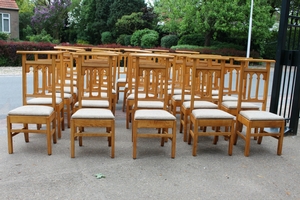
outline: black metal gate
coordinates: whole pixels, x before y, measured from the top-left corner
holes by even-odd
[[[274,70],[273,86],[272,89],[270,107],[270,111],[278,114],[285,117],[288,120],[286,125],[287,129],[286,134],[290,134],[293,135],[297,134],[299,120],[300,98],[300,26],[300,6],[293,1],[289,0],[282,0],[281,12],[278,41],[276,56],[276,62]]]

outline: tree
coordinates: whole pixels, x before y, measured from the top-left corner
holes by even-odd
[[[31,17],[33,16],[34,12],[34,4],[29,0],[16,0],[16,2],[19,8],[19,35],[21,40],[25,40],[27,35],[25,29],[27,29],[27,25],[28,27],[31,23]],[[30,27],[32,28],[31,25]]]
[[[241,0],[234,0],[230,1],[224,0],[171,0],[160,0],[159,6],[156,10],[164,24],[164,28],[169,30],[170,33],[186,34],[187,33],[199,33],[205,35],[205,46],[209,46],[212,39],[217,37],[219,32],[224,32],[231,36],[238,38],[246,39],[248,36],[248,30],[250,10],[250,5],[251,1]],[[255,0],[255,7],[253,17],[252,41],[258,45],[264,42],[271,34],[269,30],[274,25],[274,20],[270,15],[271,6],[264,0]]]
[[[143,13],[141,12],[135,12],[130,15],[124,15],[120,20],[119,18],[116,24],[115,23],[116,29],[116,31],[118,35],[122,34],[126,34],[130,35],[134,33],[137,30],[148,28],[146,24],[148,23],[146,21],[142,19]]]
[[[109,12],[109,16],[107,21],[107,25],[110,27],[114,27],[117,22],[117,20],[122,18],[122,16],[127,15],[129,15],[134,12],[141,12],[142,8],[146,7],[146,5],[144,2],[144,0],[114,0],[110,7]],[[117,31],[113,28],[114,29],[110,31],[113,33],[114,33]]]
[[[49,5],[40,5],[35,8],[34,14],[31,20],[32,24],[34,27],[36,32],[39,33],[44,29],[48,33],[54,38],[60,41],[63,28],[66,26],[67,18],[68,7],[72,4],[70,0],[52,0],[54,1],[49,1]]]

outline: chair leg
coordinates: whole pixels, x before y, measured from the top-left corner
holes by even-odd
[[[8,153],[11,154],[13,153],[13,141],[12,137],[13,137],[11,132],[12,124],[10,122],[9,117],[7,117],[7,130],[8,146]]]
[[[24,139],[27,144],[29,141],[29,133],[28,132],[24,132]],[[23,124],[23,127],[25,130],[28,129],[28,124]]]
[[[51,122],[47,120],[47,128],[46,133],[47,141],[47,145],[48,155],[51,155],[52,153],[52,145],[51,141],[52,135],[51,126]]]
[[[137,149],[137,129],[135,121],[133,121],[132,134],[133,148],[133,159],[136,159]]]
[[[175,158],[176,148],[176,121],[172,129],[172,146],[171,149],[172,147],[171,152],[171,158]]]
[[[184,114],[183,121],[184,121],[183,124],[183,131],[184,137],[183,138],[185,143],[187,141],[188,127],[188,118],[187,114]]]
[[[56,144],[57,142],[56,128],[56,122],[55,118],[52,122],[52,128],[51,132],[53,129],[53,143]]]
[[[71,131],[70,135],[71,145],[70,152],[71,150],[70,154],[71,152],[71,158],[75,158],[75,134],[76,128],[73,121],[71,121]]]
[[[251,128],[249,127],[245,128],[248,130],[246,130],[245,145],[244,156],[248,157],[249,156],[250,148],[251,134]]]
[[[113,122],[110,132],[111,132],[111,136],[110,140],[112,141],[110,141],[111,145],[111,158],[114,158],[115,156],[115,123]]]

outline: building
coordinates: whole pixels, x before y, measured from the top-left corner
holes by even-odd
[[[19,9],[17,4],[15,0],[0,0],[0,32],[8,33],[10,36],[10,38],[19,39]]]

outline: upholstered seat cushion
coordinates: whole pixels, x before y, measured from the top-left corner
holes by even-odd
[[[105,92],[101,92],[101,97],[106,98],[107,97],[107,93]],[[98,92],[92,92],[92,96],[97,96],[98,94]],[[88,97],[91,95],[88,93],[84,93],[84,97]]]
[[[82,107],[100,108],[108,108],[109,106],[109,102],[106,100],[82,100]],[[79,102],[76,102],[74,106],[77,107],[79,106]]]
[[[162,109],[164,105],[164,103],[159,101],[138,101],[138,108],[149,108],[154,109],[152,108]]]
[[[11,115],[16,115],[33,116],[48,116],[55,110],[51,107],[49,106],[43,106],[35,105],[37,106],[29,105],[24,105],[26,106],[21,106],[14,109],[8,112],[8,115],[13,116]]]
[[[223,103],[225,101],[238,101],[238,98],[234,96],[223,96],[222,99]],[[219,96],[213,96],[211,97],[215,100],[218,100],[219,98]]]
[[[135,114],[134,115],[135,120],[176,120],[176,117],[167,111],[166,110],[156,109],[148,109],[150,110],[144,109],[140,109],[142,110],[136,110]]]
[[[73,114],[71,118],[76,119],[113,119],[115,118],[111,110],[98,108],[83,108],[81,109],[80,109]]]
[[[174,95],[181,95],[182,93],[182,89],[174,89],[173,94]],[[172,90],[170,89],[168,89],[168,94],[172,94]],[[186,93],[187,91],[187,93],[191,91],[189,90],[185,90]]]
[[[39,98],[35,98],[27,100],[27,104],[32,105],[48,105],[52,104],[52,98],[42,97],[37,97]],[[60,98],[56,98],[56,104],[60,104],[62,101],[62,99]]]
[[[194,109],[217,109],[218,107],[217,105],[211,102],[207,101],[194,101]],[[183,102],[183,107],[187,109],[190,109],[191,102],[189,101],[185,101],[187,102]]]
[[[182,95],[180,94],[178,95],[173,95],[172,98],[173,100],[178,101],[182,100]],[[191,95],[184,95],[184,100],[186,101],[190,101],[191,99]]]
[[[130,94],[127,98],[127,100],[134,100],[134,93]],[[143,93],[139,93],[138,96],[138,98],[145,98],[145,94]],[[154,95],[151,95],[151,97],[154,97]],[[150,96],[150,95],[149,94],[149,96]]]
[[[273,113],[266,111],[255,111],[249,110],[251,111],[240,111],[240,115],[245,117],[246,118],[250,120],[261,120],[259,121],[264,120],[284,120],[284,118],[283,117]]]
[[[192,113],[195,117],[197,119],[229,119],[234,119],[234,116],[222,110],[216,109],[196,109],[192,111]]]
[[[260,107],[257,105],[252,103],[246,102],[242,102],[241,104],[241,108],[244,109],[257,109],[257,111]],[[222,105],[227,108],[230,109],[236,109],[237,107],[237,101],[224,101],[226,102],[222,102]]]

